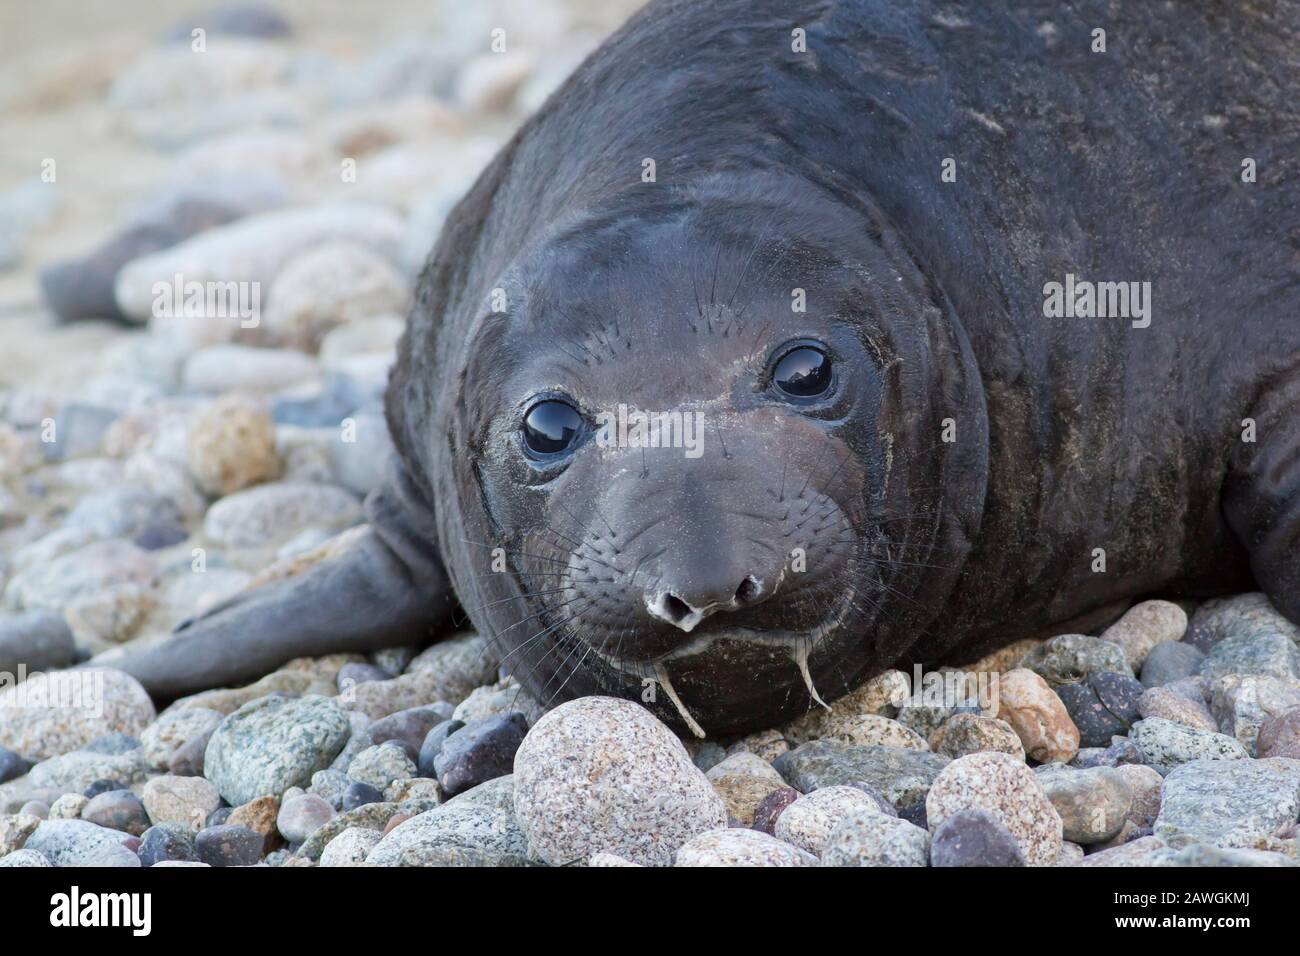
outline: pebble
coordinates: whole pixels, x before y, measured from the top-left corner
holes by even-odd
[[[1062,846],[1062,852],[1055,866],[1061,867],[1066,866],[1075,866],[1082,862],[1085,857],[1085,852],[1083,847],[1077,844],[1066,841]]]
[[[193,862],[198,860],[194,842],[194,830],[185,825],[172,823],[162,823],[148,828],[141,836],[140,847],[136,850],[142,866],[150,867],[165,861],[182,861]]]
[[[377,354],[394,355],[405,328],[405,320],[399,315],[377,315],[354,321],[347,325],[334,328],[323,337],[317,357],[325,368],[332,368],[359,355]]]
[[[435,644],[412,661],[406,673],[390,680],[378,680],[354,686],[350,700],[340,702],[349,709],[358,710],[376,720],[398,711],[428,705],[433,701],[464,701],[477,686],[494,679],[497,669],[495,658],[485,651],[485,641],[475,633],[466,633]],[[512,708],[511,704],[523,704],[529,698],[514,689],[500,695],[500,708],[456,714],[456,718],[466,723]]]
[[[529,840],[513,809],[516,780],[511,777],[499,777],[464,793],[446,803],[413,816],[384,835],[367,857],[367,863],[382,866],[419,866],[457,864],[508,866],[528,865],[529,859]],[[590,837],[588,832],[575,837]]]
[[[68,606],[126,588],[151,589],[155,583],[155,573],[152,561],[147,553],[123,540],[110,540],[91,543],[26,569],[13,577],[5,588],[6,604],[15,609],[47,608],[63,612]]]
[[[177,523],[182,519],[168,500],[146,489],[122,487],[93,493],[83,497],[65,518],[65,527],[74,531],[84,531],[98,539],[129,538],[157,519]]]
[[[220,806],[209,814],[203,826],[210,827],[225,824],[233,812],[234,808],[227,806]]]
[[[608,851],[648,865],[668,865],[679,847],[696,834],[726,825],[725,805],[672,732],[637,703],[606,697],[589,697],[566,702],[543,716],[531,729],[515,756],[514,806],[531,852],[552,865],[587,859],[595,852]]]
[[[938,754],[901,749],[878,747],[856,747],[842,742],[818,740],[803,744],[775,760],[774,767],[793,787],[805,793],[829,786],[863,783],[883,796],[897,808],[923,800],[935,778],[948,763],[948,758]]]
[[[350,662],[339,669],[336,682],[340,695],[349,693],[351,689],[360,684],[373,681],[383,681],[392,679],[393,675],[374,665],[363,662]]]
[[[332,691],[332,684],[324,681],[317,675],[299,671],[279,670],[265,676],[252,684],[239,688],[220,688],[202,692],[177,700],[168,711],[198,707],[213,710],[224,715],[229,715],[247,703],[270,695],[295,698],[313,694],[321,695]]]
[[[200,861],[214,867],[253,866],[260,860],[264,845],[264,840],[262,835],[246,827],[228,824],[206,827],[198,833],[195,839],[195,852]]]
[[[822,866],[846,867],[924,867],[928,865],[931,838],[927,831],[903,819],[882,814],[875,809],[852,812],[838,822],[825,840],[820,862]]]
[[[498,715],[469,723],[451,733],[442,744],[434,760],[434,770],[443,789],[450,797],[487,781],[512,772],[516,753],[529,730],[524,715],[518,712],[505,715]]]
[[[76,649],[72,633],[60,612],[51,609],[39,608],[34,610],[13,614],[0,613],[0,673],[17,674],[19,665],[24,665],[29,673],[63,668],[71,665],[76,660]],[[0,765],[0,783],[4,780],[3,769]]]
[[[1061,685],[1055,689],[1069,716],[1079,733],[1081,747],[1105,747],[1113,737],[1126,735],[1132,724],[1139,719],[1139,701],[1144,690],[1143,685],[1130,676],[1114,672],[1094,672],[1081,682]]]
[[[0,814],[0,857],[22,848],[28,839],[36,830],[43,818],[30,813]]]
[[[834,715],[823,724],[822,739],[836,740],[859,746],[882,746],[925,751],[930,749],[927,741],[914,730],[896,720],[878,715],[861,714],[857,715]]]
[[[790,745],[779,729],[770,729],[749,734],[731,743],[725,750],[725,755],[730,756],[743,752],[751,753],[770,763],[782,754],[791,750]]]
[[[269,289],[262,329],[271,343],[312,352],[317,351],[325,335],[337,327],[359,320],[391,313],[404,314],[409,304],[410,289],[406,280],[389,259],[354,241],[344,239],[325,242],[299,253],[286,262]]]
[[[773,792],[786,788],[785,781],[769,762],[756,754],[748,751],[740,751],[714,765],[705,772],[707,778],[726,805],[728,818],[748,827],[755,824],[755,812]]]
[[[1019,666],[1039,674],[1052,687],[1084,681],[1091,675],[1101,672],[1114,672],[1133,678],[1133,671],[1123,648],[1113,642],[1083,635],[1068,634],[1055,637],[1039,645],[1025,655]]]
[[[803,849],[817,856],[821,856],[828,837],[840,821],[856,812],[867,811],[881,816],[885,815],[871,796],[858,788],[840,785],[821,788],[797,799],[784,810],[776,820],[774,834],[776,838]]]
[[[180,744],[172,753],[166,768],[170,774],[180,776],[202,776],[204,771],[204,762],[207,746],[215,729],[215,725],[202,733]]]
[[[973,808],[957,811],[946,818],[933,832],[930,847],[930,864],[937,867],[1026,867],[1026,860],[1018,842],[998,817],[987,811]]]
[[[384,794],[381,790],[366,783],[354,782],[344,791],[341,802],[341,810],[348,811],[367,805],[385,802]]]
[[[277,824],[280,801],[276,796],[267,795],[256,799],[237,807],[233,808],[231,812],[222,822],[245,827],[267,838],[277,834]]]
[[[945,704],[938,705],[907,703],[898,709],[897,720],[901,725],[927,740],[947,721],[960,712],[976,712],[976,709],[959,709],[957,705]]]
[[[367,804],[350,811],[337,814],[305,840],[299,848],[299,855],[309,860],[318,860],[327,843],[348,827],[361,827],[383,831],[394,819],[401,818],[403,822],[438,805],[437,800],[417,799],[401,803],[389,803]]]
[[[1132,729],[1131,737],[1146,756],[1147,763],[1166,776],[1173,768],[1192,761],[1249,759],[1250,755],[1245,746],[1235,739],[1222,734],[1193,728],[1158,717],[1152,717],[1137,722]]]
[[[39,179],[29,179],[0,193],[0,272],[14,268],[22,261],[24,250],[33,234],[39,232],[56,213],[59,203],[59,192],[55,185]]]
[[[458,73],[453,100],[466,112],[477,113],[507,110],[522,86],[535,70],[537,59],[535,51],[514,49],[503,53],[485,52],[470,59]]]
[[[715,741],[708,740],[706,741],[684,741],[692,755],[692,760],[698,768],[706,773],[728,756],[727,749]]]
[[[177,751],[191,742],[208,736],[223,718],[224,714],[205,708],[196,707],[166,712],[142,731],[140,739],[146,757],[152,766],[158,769],[168,769]]]
[[[383,837],[380,831],[368,828],[352,827],[344,830],[327,844],[320,857],[319,866],[327,867],[350,866],[365,862],[368,855]]]
[[[1294,681],[1300,679],[1300,650],[1288,634],[1259,630],[1229,634],[1208,652],[1199,669],[1200,676],[1213,680],[1232,674],[1246,674],[1276,677]]]
[[[782,728],[783,736],[796,746],[820,736],[822,728],[827,721],[838,716],[852,716],[860,714],[875,714],[892,717],[897,715],[899,707],[910,698],[911,691],[909,677],[900,670],[888,670],[868,680],[843,697],[837,699],[832,703],[829,711],[817,706],[811,707],[808,713]]]
[[[996,716],[1010,725],[1020,738],[1028,756],[1040,762],[1068,762],[1076,755],[1080,741],[1079,732],[1061,700],[1041,676],[1025,668],[1019,668],[1002,675],[998,688],[999,708]]]
[[[1104,842],[1116,836],[1127,821],[1133,798],[1126,779],[1116,769],[1103,767],[1073,769],[1058,765],[1050,765],[1037,770],[1038,780],[1062,821],[1064,839],[1085,846]]]
[[[593,855],[588,862],[588,867],[598,867],[602,868],[615,867],[640,867],[641,865],[637,864],[611,853],[601,852]]]
[[[332,476],[339,485],[363,497],[382,486],[387,479],[389,464],[395,454],[395,450],[385,417],[377,411],[370,413],[355,413],[349,417],[349,429],[346,440],[335,441],[330,445]]]
[[[349,765],[347,772],[348,777],[355,782],[367,784],[379,790],[383,790],[396,781],[405,780],[415,776],[418,772],[415,762],[410,759],[402,745],[394,742],[369,747],[359,752]]]
[[[969,713],[954,714],[930,736],[929,745],[932,750],[949,758],[954,758],[977,752],[990,751],[1005,752],[1024,760],[1024,749],[1019,737],[1009,724],[998,718]]]
[[[382,206],[344,203],[291,208],[260,213],[205,231],[170,248],[135,259],[120,270],[115,283],[115,297],[121,311],[130,318],[145,322],[152,314],[155,282],[172,282],[175,275],[182,274],[187,282],[257,282],[266,293],[286,263],[300,252],[332,239],[344,239],[360,243],[397,262],[403,237],[402,218]],[[186,67],[196,59],[186,54]]]
[[[1154,647],[1163,642],[1181,640],[1188,627],[1187,615],[1179,605],[1167,601],[1149,600],[1140,603],[1129,609],[1119,620],[1104,631],[1101,636],[1102,640],[1113,642],[1122,648],[1129,665],[1134,672],[1140,671],[1147,657]]]
[[[80,819],[82,809],[86,806],[89,801],[84,795],[69,793],[59,797],[50,807],[48,819]]]
[[[186,441],[186,464],[197,485],[206,493],[220,497],[230,495],[256,484],[277,479],[282,466],[276,449],[275,428],[269,412],[257,402],[245,396],[226,395],[202,407],[192,418]]]
[[[343,796],[351,782],[344,772],[332,769],[326,769],[313,775],[309,792],[322,798],[337,810],[341,807]],[[287,801],[299,788],[292,788],[282,796],[282,801]]]
[[[923,800],[897,809],[897,813],[899,817],[925,829],[929,830],[928,820],[925,808],[925,803]]]
[[[374,721],[368,727],[367,731],[373,743],[380,744],[390,740],[399,741],[419,754],[433,729],[447,722],[445,714],[450,713],[450,708],[423,706],[396,712]],[[420,773],[425,774],[422,759]],[[450,730],[443,734],[443,740]],[[439,739],[437,746],[442,745]],[[455,725],[451,730],[458,729]]]
[[[193,28],[202,27],[209,36],[218,35],[253,37],[264,39],[280,39],[289,37],[293,32],[291,23],[272,7],[257,3],[245,2],[219,3],[175,22],[164,34],[164,41],[171,42],[191,43]]]
[[[1218,725],[1203,700],[1192,698],[1173,689],[1172,685],[1164,685],[1146,690],[1139,700],[1139,713],[1142,718],[1161,718],[1196,729],[1212,732],[1218,732]]]
[[[1217,846],[1253,849],[1280,849],[1279,831],[1294,824],[1300,816],[1300,762],[1283,757],[1257,760],[1197,760],[1184,763],[1170,771],[1164,781],[1160,811],[1154,826],[1154,835],[1172,846],[1180,846],[1187,842],[1201,842]]]
[[[279,810],[277,821],[278,832],[290,843],[302,843],[334,817],[336,809],[328,802],[315,794],[302,794],[284,800]]]
[[[1300,640],[1300,629],[1285,619],[1260,591],[1226,598],[1209,600],[1198,607],[1193,617],[1184,640],[1207,654],[1220,642],[1231,635],[1248,636],[1254,634],[1280,634],[1294,641]]]
[[[682,845],[676,852],[674,865],[678,867],[784,867],[817,865],[817,856],[757,830],[741,828],[720,828],[699,833]]]
[[[184,777],[163,775],[151,778],[144,786],[141,795],[144,808],[153,824],[171,823],[183,825],[195,831],[203,827],[209,816],[220,804],[220,795],[213,784],[201,777]]]
[[[937,777],[926,799],[927,818],[933,832],[950,816],[965,809],[982,809],[993,815],[1013,834],[1029,866],[1052,866],[1060,856],[1062,840],[1062,821],[1032,770],[1009,754],[985,752],[961,757],[951,762]]]
[[[181,374],[183,388],[187,391],[215,395],[225,392],[248,393],[255,395],[270,393],[315,380],[319,373],[317,363],[310,356],[296,350],[261,348],[235,344],[214,344],[197,350],[185,361]]]
[[[800,792],[792,787],[786,786],[771,792],[762,800],[754,810],[752,828],[774,836],[777,821],[786,808],[802,796]]]
[[[34,764],[13,751],[0,746],[0,784],[6,783],[24,775],[30,770]]]
[[[1141,669],[1141,681],[1145,688],[1159,687],[1195,675],[1198,671],[1205,657],[1205,653],[1193,645],[1182,641],[1167,641],[1156,645],[1148,655]]]
[[[1257,753],[1260,758],[1281,757],[1300,759],[1300,707],[1293,707],[1281,714],[1267,719],[1260,727],[1257,739]],[[0,771],[0,781],[5,776]]]
[[[150,826],[150,819],[140,798],[128,790],[121,789],[100,793],[89,800],[80,811],[81,819],[109,828],[122,831],[135,836],[141,836]]]
[[[462,721],[454,719],[442,721],[430,729],[421,744],[417,763],[420,775],[428,777],[437,777],[435,762],[443,744],[451,734],[465,726]]]
[[[140,861],[136,854],[123,843],[129,838],[124,834],[81,819],[43,820],[28,838],[23,848],[41,853],[54,867],[140,867]]]
[[[45,855],[33,849],[22,849],[4,856],[0,856],[0,867],[48,867],[53,865]]]
[[[56,427],[52,441],[42,442],[41,450],[46,462],[67,462],[73,459],[86,458],[99,454],[106,433],[119,414],[115,410],[78,402],[71,402],[61,405],[52,420]]]
[[[546,712],[542,705],[527,694],[513,678],[507,678],[490,685],[477,687],[454,708],[453,717],[466,723],[500,714],[515,712],[523,713],[531,726]]]
[[[1128,786],[1132,801],[1127,819],[1139,827],[1152,827],[1160,808],[1162,796],[1163,777],[1154,768],[1139,764],[1123,764],[1114,768],[1114,772],[1118,773]]]
[[[393,782],[384,791],[384,802],[400,803],[420,799],[440,800],[445,795],[436,780],[422,777],[413,777],[408,779]]]
[[[351,726],[345,713],[330,699],[311,696],[297,699],[268,697],[250,702],[224,719],[212,734],[204,759],[204,776],[215,784],[222,797],[234,806],[264,795],[280,795],[291,786],[306,786],[315,772],[328,766],[343,748],[351,734]]]
[[[81,749],[87,753],[115,756],[125,755],[137,750],[142,746],[138,737],[119,731],[111,731],[95,738],[84,745]]]
[[[72,752],[49,758],[37,764],[29,773],[27,779],[31,786],[66,792],[82,793],[96,780],[109,779],[120,781],[119,786],[131,787],[143,782],[151,770],[139,749],[123,754],[102,754],[85,750]]]
[[[1254,752],[1260,727],[1268,719],[1300,705],[1300,680],[1282,679],[1268,676],[1231,674],[1216,681],[1211,691],[1210,708],[1220,731],[1240,741],[1249,751]]]

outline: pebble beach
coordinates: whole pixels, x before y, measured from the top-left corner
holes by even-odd
[[[514,130],[637,4],[588,0],[385,3],[383,18],[344,4],[229,5],[185,15],[172,4],[133,1],[99,7],[62,4],[28,17],[1,11],[0,164],[0,867],[690,866],[1045,867],[1296,866],[1300,794],[1300,631],[1259,595],[1139,601],[1098,633],[1045,635],[946,672],[958,693],[927,694],[920,673],[891,670],[791,723],[731,740],[682,738],[636,702],[593,696],[547,708],[513,681],[485,637],[467,629],[435,644],[291,661],[246,686],[211,689],[159,707],[113,657],[169,639],[176,625],[259,584],[297,574],[355,537],[391,451],[382,394],[421,268],[449,210]]]

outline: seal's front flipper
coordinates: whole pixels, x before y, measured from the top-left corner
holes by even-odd
[[[433,515],[398,463],[384,488],[373,493],[365,502],[369,524],[340,552],[296,575],[245,592],[181,626],[170,640],[103,664],[132,673],[156,699],[170,699],[205,689],[251,682],[293,658],[424,643],[449,623],[454,603],[449,581],[437,553]]]
[[[1294,623],[1300,624],[1300,375],[1267,393],[1255,414],[1243,426],[1243,441],[1234,454],[1224,498],[1225,512],[1232,528],[1249,551],[1254,577],[1275,607]]]

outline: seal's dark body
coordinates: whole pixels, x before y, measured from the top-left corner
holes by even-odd
[[[1204,596],[1262,587],[1293,621],[1300,615],[1300,3],[944,3],[898,0],[669,2],[653,2],[592,56],[501,153],[452,215],[425,272],[388,396],[389,422],[402,455],[400,520],[377,523],[372,556],[352,569],[339,608],[366,599],[389,609],[365,631],[377,646],[444,616],[445,585],[431,537],[472,620],[508,652],[533,634],[522,607],[548,621],[547,602],[523,598],[519,580],[488,576],[482,547],[511,538],[511,510],[537,506],[533,492],[500,491],[485,433],[491,387],[523,361],[476,359],[484,339],[527,336],[534,351],[588,334],[581,320],[485,322],[484,302],[502,284],[542,299],[545,282],[517,263],[567,231],[603,235],[613,220],[636,222],[658,190],[706,195],[770,179],[786,212],[830,201],[848,212],[900,283],[878,295],[862,339],[880,362],[880,405],[875,421],[834,439],[862,464],[863,499],[893,548],[881,603],[857,632],[814,652],[811,671],[828,697],[898,662],[962,663],[1020,637],[1042,636],[1145,594]],[[677,689],[711,733],[769,725],[810,705],[801,687],[756,685],[747,663],[726,674],[714,663],[698,673],[685,663]],[[1137,329],[1125,318],[1044,318],[1044,285],[1067,278],[1151,283],[1151,326]],[[602,692],[637,694],[639,683],[584,655],[523,652],[513,657],[526,684],[543,698]],[[638,335],[619,330],[660,378],[693,339],[665,335],[643,316]],[[657,185],[640,182],[643,158],[655,158]],[[721,255],[726,288],[747,280]],[[807,53],[791,51],[793,29],[806,29]],[[1092,53],[1093,29],[1106,30],[1106,53]],[[1242,443],[1243,419],[1256,421],[1257,442]],[[958,440],[941,443],[941,422],[953,419]],[[956,160],[956,182],[941,181],[943,159]],[[1244,158],[1257,163],[1257,182],[1241,181]],[[599,273],[600,243],[582,251]],[[605,370],[637,385],[614,361]],[[158,679],[164,693],[190,686]]]

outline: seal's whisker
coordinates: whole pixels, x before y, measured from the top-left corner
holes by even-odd
[[[811,698],[826,710],[830,712],[830,707],[822,698],[815,688],[810,672],[808,662],[810,649],[800,641],[791,651],[792,658],[798,668],[802,678]]]
[[[461,539],[462,542],[469,544],[494,550],[499,548],[506,554],[518,557],[523,557],[545,561],[550,561],[567,566],[567,562],[560,561],[556,558],[519,551],[514,551],[500,547],[500,545],[474,541],[467,539]]]
[[[524,592],[517,595],[490,601],[473,607],[464,609],[467,615],[501,604],[540,596],[574,590],[574,585],[569,585],[564,587],[547,589],[539,591]]]
[[[581,667],[592,650],[591,646],[583,641],[581,635],[574,637],[575,645],[557,670],[557,677],[559,671],[563,670],[579,647],[585,647],[583,653],[574,666],[569,672],[555,692],[551,694],[543,704],[543,708],[549,708],[551,704]],[[547,681],[548,687],[551,681]]]
[[[669,678],[666,668],[662,662],[655,662],[655,672],[657,681],[663,688],[669,699],[694,735],[702,740],[707,737],[706,733],[700,724],[694,718],[678,696]]]

